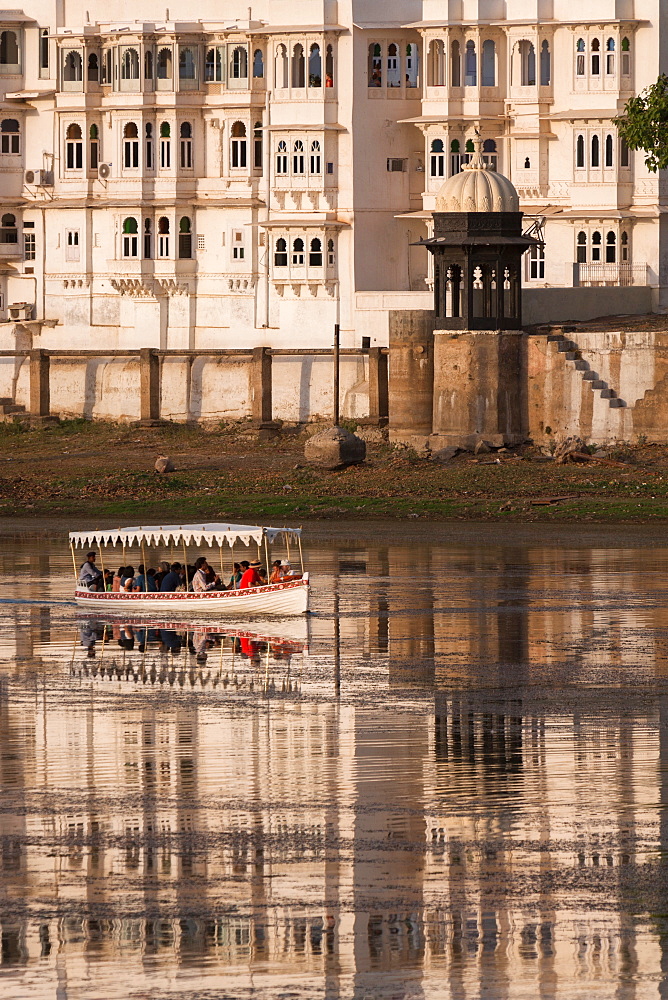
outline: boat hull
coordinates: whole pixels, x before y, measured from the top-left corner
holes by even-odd
[[[81,587],[76,588],[74,597],[77,604],[90,610],[118,613],[123,615],[148,612],[190,613],[224,615],[300,615],[308,612],[309,584],[307,574],[303,579],[234,591],[132,593],[93,592]]]

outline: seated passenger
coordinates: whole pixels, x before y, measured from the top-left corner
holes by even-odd
[[[116,573],[113,578],[112,587],[112,592],[119,592],[121,589],[121,582],[125,575],[125,567],[121,566]]]
[[[192,590],[195,592],[204,592],[213,590],[217,588],[220,582],[219,578],[214,572],[213,580],[209,581],[209,572],[210,568],[205,557],[200,557],[196,560],[195,567],[195,572],[192,578]]]
[[[81,565],[78,583],[93,590],[102,589],[103,583],[103,577],[101,571],[95,566],[96,553],[92,551],[87,554],[86,561]]]
[[[261,562],[257,560],[250,563],[246,563],[247,567],[244,572],[239,585],[239,589],[246,589],[262,585],[262,581],[258,571],[261,566]],[[240,566],[244,567],[244,562],[242,562]]]
[[[124,577],[121,580],[121,591],[128,592],[132,592],[134,585],[135,572],[133,566],[130,565],[125,567]]]
[[[138,566],[139,573],[134,582],[133,590],[136,592],[155,592],[156,590],[155,582],[152,576],[146,571],[143,563]]]
[[[232,590],[237,589],[241,580],[243,574],[241,568],[240,564],[238,562],[234,562],[233,567],[233,574],[230,579],[227,589]]]
[[[170,571],[170,566],[169,562],[165,561],[160,562],[159,570],[155,574],[155,581],[157,590],[162,590],[162,582],[164,578]]]
[[[282,578],[281,565],[281,560],[275,560],[272,564],[272,570],[269,582],[273,584],[281,582]]]
[[[160,587],[160,592],[175,592],[181,584],[181,564],[178,562],[174,562],[169,569],[169,572],[163,575]]]

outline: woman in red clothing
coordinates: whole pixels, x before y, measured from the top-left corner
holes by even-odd
[[[245,561],[240,564],[245,569],[239,584],[239,589],[245,589],[259,586],[263,583],[257,570],[261,567],[262,563],[259,560],[249,563]]]

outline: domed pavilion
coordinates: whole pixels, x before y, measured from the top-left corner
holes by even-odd
[[[433,237],[420,241],[434,256],[434,301],[436,330],[502,331],[520,329],[522,324],[521,305],[521,258],[525,251],[538,241],[522,234],[522,219],[517,191],[510,180],[486,165],[481,152],[482,141],[478,134],[474,141],[474,153],[470,162],[443,184],[437,195]]]

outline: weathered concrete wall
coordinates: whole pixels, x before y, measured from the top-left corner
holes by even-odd
[[[247,358],[200,356],[191,361],[186,358],[162,358],[160,385],[160,418],[179,422],[198,421],[243,420],[252,416],[251,361]],[[140,371],[138,358],[111,358],[102,356],[93,360],[51,358],[50,377],[51,413],[66,417],[132,421],[140,419]],[[333,371],[331,357],[305,356],[274,357],[272,367],[273,418],[290,424],[331,419],[333,415]],[[340,369],[341,417],[359,420],[369,415],[368,357],[361,356],[342,356]],[[27,359],[0,358],[0,396],[11,398],[28,409],[30,402],[29,364]]]
[[[424,447],[432,429],[433,394],[434,390],[434,312],[426,310],[398,310],[389,313],[389,340],[390,344],[389,379],[390,438],[394,441],[408,443],[420,449]]]
[[[524,412],[524,333],[465,332],[457,334],[442,332],[434,335],[434,373],[433,428],[430,443],[432,451],[450,445],[460,446],[471,445],[480,437],[498,446],[518,443],[526,438],[526,420]]]
[[[643,315],[652,312],[652,302],[653,288],[646,286],[634,286],[622,287],[598,286],[600,287],[550,288],[524,288],[522,294],[522,316],[524,326],[528,326],[547,323],[590,320],[598,317],[630,314]]]

